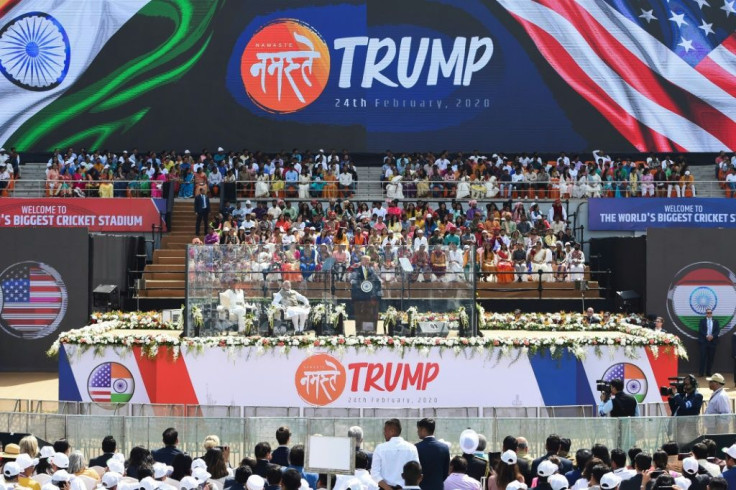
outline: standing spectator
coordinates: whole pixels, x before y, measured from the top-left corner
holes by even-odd
[[[724,377],[720,373],[716,373],[711,377],[706,378],[709,383],[709,387],[713,392],[706,408],[705,415],[717,414],[731,414],[730,400],[724,389],[725,381]]]
[[[449,467],[450,455],[448,445],[438,441],[434,436],[435,428],[435,420],[431,418],[425,418],[417,422],[417,433],[420,440],[416,445],[419,458],[419,462],[423,471],[422,479],[419,485],[423,490],[443,490],[443,484],[449,473]]]
[[[276,438],[279,445],[272,453],[271,462],[280,466],[288,467],[289,461],[289,449],[288,444],[292,435],[288,426],[280,426],[276,432]]]
[[[155,461],[170,465],[177,454],[183,453],[176,447],[178,443],[178,431],[174,428],[168,428],[163,432],[162,437],[163,447],[152,452],[152,456]]]
[[[720,329],[719,321],[712,316],[712,309],[707,307],[705,318],[700,319],[699,328],[698,340],[700,351],[700,361],[699,376],[707,375],[711,377],[712,371],[712,366],[716,351]]]
[[[260,476],[265,479],[267,477],[268,469],[272,454],[270,444],[266,442],[260,442],[256,444],[254,452],[257,461],[256,466],[254,469],[254,474]]]
[[[195,234],[199,236],[202,222],[206,227],[209,220],[209,215],[211,207],[209,199],[206,194],[206,190],[202,187],[195,199],[195,212],[197,216],[195,230]]]
[[[410,461],[419,462],[417,447],[401,438],[401,422],[397,419],[388,419],[384,425],[384,437],[386,442],[377,445],[373,455],[371,474],[373,478],[383,490],[395,490],[391,487],[398,485],[403,487],[405,483],[401,475],[405,464]]]
[[[316,490],[318,475],[314,473],[308,473],[304,471],[304,463],[305,453],[303,445],[299,444],[292,447],[289,453],[289,462],[288,469],[296,470],[307,483],[312,490]],[[357,460],[358,462],[357,451],[356,454],[356,469],[358,466]]]

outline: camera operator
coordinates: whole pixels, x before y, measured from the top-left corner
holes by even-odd
[[[691,373],[683,381],[681,387],[679,386],[676,394],[670,387],[668,397],[668,402],[673,416],[688,416],[699,415],[702,407],[703,397],[697,390],[698,385],[697,380]]]
[[[630,417],[639,415],[637,400],[631,395],[624,391],[623,380],[617,378],[610,381],[607,389],[601,391],[600,399],[603,402],[598,406],[599,416],[622,417]]]

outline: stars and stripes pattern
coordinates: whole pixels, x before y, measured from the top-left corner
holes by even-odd
[[[640,151],[678,151],[711,152],[736,149],[736,0],[497,0],[523,27],[543,56],[567,83],[599,111],[610,123]]]
[[[88,387],[88,391],[93,402],[110,402],[111,396],[111,363],[108,362],[100,365],[94,370],[90,376]]]
[[[64,285],[40,264],[25,262],[12,266],[5,271],[0,279],[0,284],[2,291],[2,298],[0,314],[0,319],[5,327],[17,336],[28,338],[37,338],[46,334],[44,331],[53,325],[59,323],[65,309],[65,294]]]

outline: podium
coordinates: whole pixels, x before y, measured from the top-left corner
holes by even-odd
[[[362,280],[358,276],[353,282],[351,289],[351,298],[353,306],[355,321],[355,330],[357,335],[375,335],[377,331],[380,297],[382,296],[380,278],[372,274],[370,279]]]

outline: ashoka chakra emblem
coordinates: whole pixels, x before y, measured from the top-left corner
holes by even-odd
[[[70,56],[70,45],[68,37],[62,26],[54,17],[42,12],[29,12],[14,19],[0,29],[0,72],[13,83],[25,89],[35,91],[45,91],[59,86],[69,72]]]

